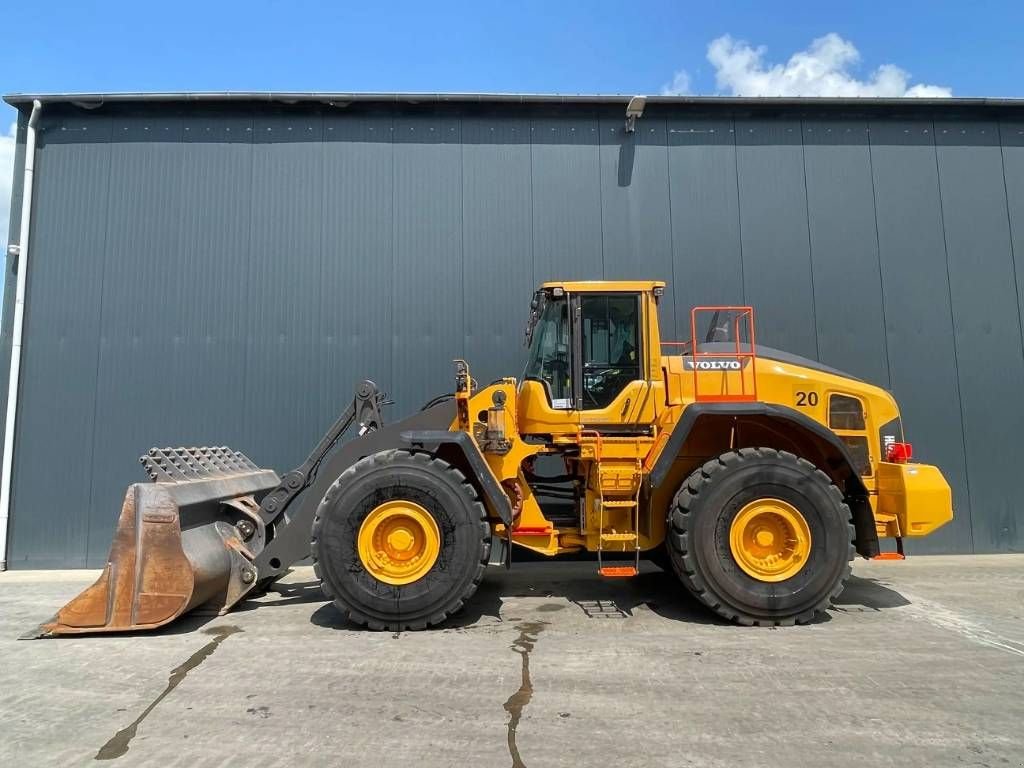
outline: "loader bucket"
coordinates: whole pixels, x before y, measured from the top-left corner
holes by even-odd
[[[133,484],[127,490],[106,566],[97,581],[64,606],[32,636],[131,631],[157,628],[194,609],[224,614],[256,584],[257,574],[253,559],[265,543],[265,531],[257,500],[279,484],[277,473],[257,467],[241,453],[220,447],[202,448],[153,449],[141,459],[151,482]]]

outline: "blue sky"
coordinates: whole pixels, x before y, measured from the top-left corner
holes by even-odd
[[[745,2],[693,3],[646,0],[642,2],[404,2],[247,2],[80,2],[10,3],[3,12],[9,33],[0,52],[0,90],[4,92],[198,90],[478,91],[651,94],[671,90],[703,94],[905,94],[972,96],[1024,96],[1024,54],[1021,46],[1024,3],[1018,2]],[[0,232],[6,235],[6,197],[9,193],[11,141],[6,135],[15,113],[4,105],[0,117]]]

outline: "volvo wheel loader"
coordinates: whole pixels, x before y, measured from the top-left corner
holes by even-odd
[[[659,282],[553,282],[542,285],[533,298],[527,330],[528,357],[522,381],[507,377],[480,388],[465,361],[455,361],[455,388],[406,419],[386,426],[380,414],[387,398],[370,380],[360,383],[349,406],[301,466],[280,477],[228,448],[153,449],[141,459],[150,480],[128,488],[107,565],[99,579],[40,628],[43,635],[154,629],[197,607],[222,613],[281,577],[292,564],[310,557],[324,593],[351,622],[378,630],[423,629],[444,621],[472,596],[489,565],[512,566],[518,547],[549,556],[585,551],[595,553],[597,576],[636,576],[641,558],[660,560],[696,598],[722,617],[743,624],[777,625],[807,622],[830,605],[849,575],[853,556],[878,557],[881,539],[926,535],[953,518],[950,488],[936,467],[912,462],[895,401],[886,391],[819,363],[756,344],[751,307],[699,307],[692,310],[690,340],[679,344],[661,341],[657,308],[666,284]],[[360,434],[346,443],[340,439],[351,426]]]

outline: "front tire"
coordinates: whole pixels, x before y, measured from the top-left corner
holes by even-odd
[[[473,487],[458,469],[427,453],[388,449],[364,458],[345,471],[326,492],[313,521],[311,549],[315,571],[324,593],[348,620],[375,630],[418,630],[441,623],[460,608],[477,589],[489,558],[490,532],[484,508]]]
[[[850,511],[832,480],[811,463],[792,454],[767,448],[745,448],[721,454],[692,473],[677,492],[669,514],[668,550],[674,570],[682,582],[703,604],[724,618],[746,625],[786,625],[809,622],[838,596],[850,574],[854,535]]]

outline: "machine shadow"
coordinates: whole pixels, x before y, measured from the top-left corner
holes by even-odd
[[[834,610],[848,612],[863,609],[878,611],[906,606],[911,603],[904,596],[884,583],[877,579],[860,577],[855,575],[850,577],[843,591],[833,602]]]
[[[502,615],[504,601],[513,598],[563,599],[588,615],[632,617],[637,610],[649,610],[663,618],[686,623],[727,625],[724,621],[709,612],[684,590],[673,575],[664,572],[652,565],[645,565],[640,575],[629,579],[603,579],[582,563],[560,564],[533,567],[529,564],[518,565],[511,571],[498,568],[490,568],[474,596],[468,600],[462,609],[435,629],[467,629],[501,623],[510,617]],[[309,619],[314,625],[330,629],[357,630],[362,628],[345,620],[330,602],[315,611]],[[315,598],[294,596],[288,599],[310,601],[323,599],[317,586],[293,585],[315,594]],[[536,607],[538,611],[552,610],[547,602]],[[284,600],[265,604],[283,604]]]
[[[264,591],[258,594],[248,596],[231,610],[231,613],[241,613],[268,608],[326,602],[318,581],[314,580],[310,581],[277,583],[272,584]]]
[[[479,626],[491,626],[510,619],[505,601],[514,598],[562,599],[591,616],[631,618],[638,610],[649,610],[661,618],[687,624],[733,626],[703,606],[680,585],[673,574],[665,572],[650,564],[644,566],[640,575],[630,579],[602,579],[580,563],[567,574],[567,564],[533,567],[524,564],[511,571],[495,568],[489,571],[475,594],[460,611],[435,629],[469,629]],[[909,601],[896,591],[875,579],[852,576],[829,612],[821,613],[813,625],[832,621],[832,612],[878,611],[908,605]],[[282,585],[283,599],[264,603],[259,607],[325,601],[315,581]],[[331,603],[326,602],[310,616],[310,623],[323,628],[354,631],[364,629],[345,620]],[[513,612],[554,610],[546,603],[533,608],[518,609]]]

